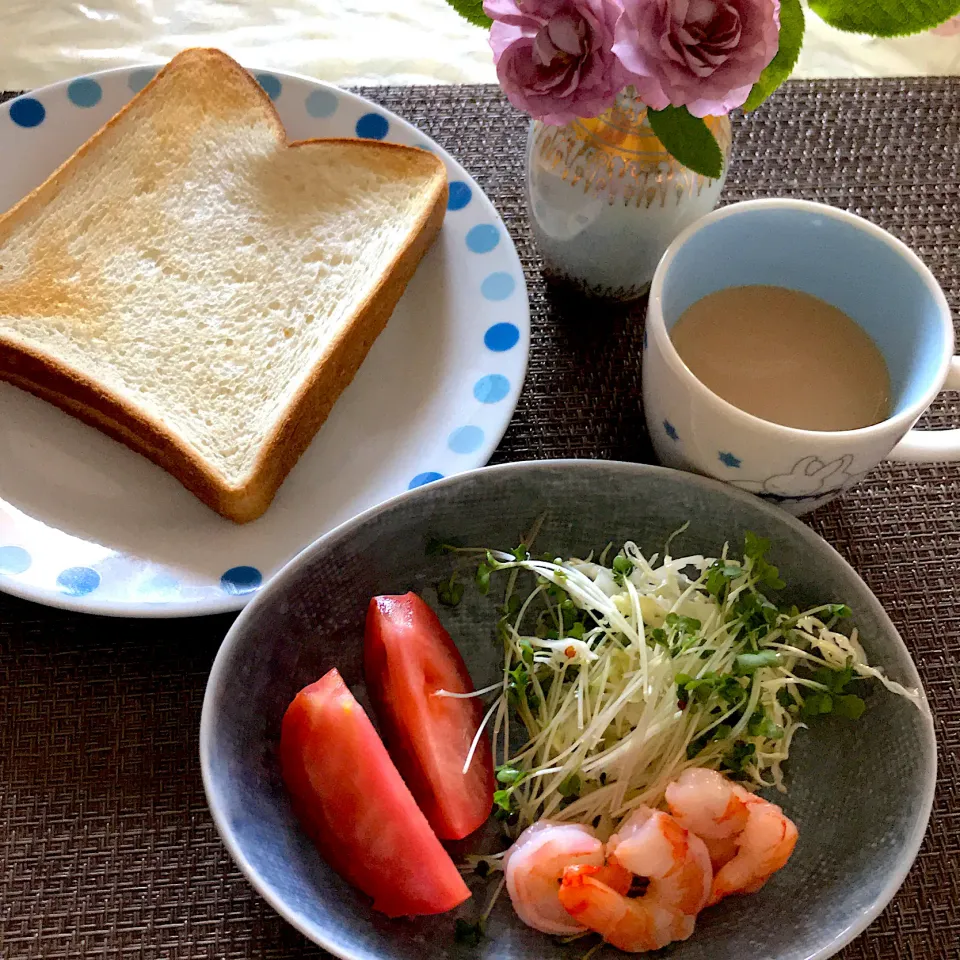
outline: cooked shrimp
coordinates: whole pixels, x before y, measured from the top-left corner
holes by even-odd
[[[778,806],[750,793],[712,769],[692,768],[685,771],[677,781],[666,788],[666,799],[671,812],[682,825],[702,838],[707,845],[716,872],[710,905],[733,893],[753,893],[760,889],[769,877],[784,866],[792,853],[798,837],[797,829]]]
[[[736,839],[747,824],[748,808],[740,794],[749,795],[717,771],[704,768],[689,768],[682,773],[679,779],[666,788],[666,799],[670,812],[681,825],[701,838],[706,845],[715,871],[737,854]]]
[[[683,828],[667,813],[639,807],[607,844],[608,863],[605,876],[597,866],[585,865],[568,868],[564,873],[558,899],[570,915],[587,927],[601,934],[606,941],[624,951],[639,952],[659,949],[674,941],[687,939],[693,932],[696,915],[710,895],[712,877],[709,856],[703,842]],[[616,876],[622,870],[620,880],[633,875],[649,879],[646,892],[632,899],[605,881]]]
[[[585,929],[562,906],[558,895],[565,868],[579,864],[592,866],[601,871],[604,864],[604,846],[589,826],[575,824],[562,824],[540,821],[523,832],[507,853],[504,863],[506,886],[515,911],[523,922],[537,930],[551,934],[566,935],[578,933]],[[607,878],[616,883],[616,876],[612,874]],[[627,890],[631,882],[628,876],[626,883]],[[603,870],[604,877],[610,872]]]
[[[786,864],[793,852],[798,838],[798,831],[794,823],[786,817],[780,807],[744,791],[749,814],[746,825],[736,840],[737,854],[717,872],[710,901],[710,906],[732,893],[756,893],[773,874]]]

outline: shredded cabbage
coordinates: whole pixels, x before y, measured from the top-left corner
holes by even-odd
[[[636,806],[660,804],[667,786],[688,766],[719,768],[752,789],[769,786],[784,790],[783,766],[795,735],[811,717],[828,712],[857,720],[866,705],[853,691],[863,678],[874,678],[892,692],[921,703],[921,695],[894,682],[868,664],[854,628],[843,634],[837,624],[851,612],[841,604],[826,604],[803,612],[778,608],[763,592],[784,586],[776,569],[764,558],[769,543],[748,534],[742,560],[731,559],[725,546],[720,558],[694,557],[647,556],[631,541],[607,564],[609,548],[597,559],[532,558],[526,549],[484,552],[477,579],[484,590],[492,573],[509,572],[498,633],[504,650],[502,681],[480,693],[497,692],[483,723],[490,723],[498,767],[497,811],[512,835],[541,818],[592,823],[604,834]],[[517,592],[524,570],[534,578],[528,594]]]

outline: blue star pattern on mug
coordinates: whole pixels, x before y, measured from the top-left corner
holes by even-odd
[[[729,452],[720,452],[718,459],[726,466],[732,468],[741,468],[742,461],[733,454]]]
[[[680,439],[675,427],[667,420],[663,420],[663,425],[664,431],[671,440],[676,441]]]

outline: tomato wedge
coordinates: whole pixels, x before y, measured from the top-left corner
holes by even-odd
[[[402,596],[382,596],[371,599],[366,620],[364,657],[367,686],[385,741],[400,772],[437,835],[442,839],[461,839],[479,827],[491,813],[494,788],[494,776],[490,745],[486,736],[482,736],[466,775],[462,768],[483,718],[483,707],[478,699],[462,699],[433,696],[438,689],[459,693],[473,692],[474,686],[459,651],[433,611],[418,595],[410,593]]]
[[[329,864],[349,882],[374,898],[374,908],[392,917],[445,913],[471,896],[456,867],[417,806],[363,708],[352,695],[335,668],[299,693],[285,713],[281,728],[280,759],[283,778],[292,797],[295,812]]]

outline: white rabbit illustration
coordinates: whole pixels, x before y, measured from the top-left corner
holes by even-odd
[[[786,499],[812,497],[834,491],[848,482],[855,480],[858,475],[849,473],[848,469],[853,462],[853,456],[848,454],[829,462],[825,462],[815,455],[805,457],[796,463],[790,472],[771,477],[762,482],[752,481],[736,481],[736,485],[748,491]]]

